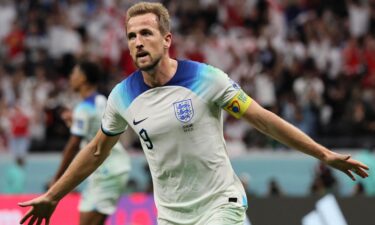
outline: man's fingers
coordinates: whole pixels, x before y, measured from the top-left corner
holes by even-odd
[[[358,166],[366,170],[369,170],[369,167],[366,165],[360,162],[358,162]]]
[[[41,225],[42,224],[43,218],[39,217],[41,218],[38,218],[36,225]]]
[[[368,177],[368,173],[361,168],[354,168],[352,171],[354,172],[359,176],[363,178],[364,178]]]
[[[369,170],[369,167],[365,164],[359,161],[353,159],[349,161],[351,164],[357,167],[364,168],[362,169]]]
[[[346,174],[354,181],[356,180],[352,173],[348,170],[346,170],[342,171]]]
[[[351,170],[361,177],[363,178],[368,177],[368,173],[365,171],[370,169],[369,168],[367,165],[366,165],[356,160],[350,160],[350,162],[353,166],[353,168]]]
[[[28,225],[33,225],[37,218],[36,216],[33,216],[29,221]]]
[[[20,223],[21,224],[23,224],[32,214],[33,209],[30,209],[21,220]]]

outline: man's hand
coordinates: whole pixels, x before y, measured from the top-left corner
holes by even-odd
[[[29,201],[25,202],[19,203],[19,206],[23,207],[27,207],[29,206],[33,207],[24,215],[25,216],[21,219],[20,224],[26,223],[24,222],[30,218],[28,225],[34,225],[32,224],[41,225],[43,220],[45,220],[45,225],[49,225],[50,219],[50,218],[56,207],[58,202],[50,200],[46,195],[46,194],[43,195]]]
[[[350,155],[344,155],[332,152],[332,153],[327,156],[323,161],[330,166],[343,172],[349,176],[355,182],[355,178],[352,172],[363,178],[369,177],[368,176],[368,172],[367,174],[366,170],[369,170],[368,166],[356,160],[352,159]]]

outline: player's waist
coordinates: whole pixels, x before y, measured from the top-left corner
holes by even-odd
[[[247,200],[244,193],[233,193],[229,192],[225,193],[219,193],[221,192],[209,195],[197,201],[183,202],[169,203],[161,202],[155,196],[156,204],[158,211],[158,217],[168,221],[172,221],[177,224],[196,224],[198,220],[208,212],[229,203],[236,204],[240,207],[244,207],[247,208]]]

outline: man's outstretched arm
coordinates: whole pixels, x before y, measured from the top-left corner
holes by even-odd
[[[44,194],[27,202],[19,203],[21,207],[33,206],[25,215],[20,222],[22,224],[28,219],[30,219],[29,225],[37,224],[41,224],[42,220],[45,220],[45,224],[49,224],[49,220],[58,202],[93,172],[99,167],[109,154],[112,148],[119,138],[119,135],[115,136],[106,136],[100,129],[93,140],[79,152],[61,178]]]
[[[71,135],[69,139],[67,144],[65,146],[63,152],[63,156],[59,167],[55,175],[51,181],[49,185],[53,185],[64,173],[79,151],[80,145],[82,138],[82,137],[74,135]]]
[[[343,172],[349,176],[352,180],[356,180],[352,173],[353,172],[363,178],[367,177],[368,175],[366,171],[369,168],[361,162],[351,159],[349,155],[344,155],[331,151],[328,149],[317,143],[300,130],[278,116],[262,107],[256,102],[253,100],[243,115],[246,120],[253,125],[256,129],[269,136],[290,147],[310,155]]]

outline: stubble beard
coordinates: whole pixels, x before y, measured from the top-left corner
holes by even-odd
[[[136,67],[140,70],[146,72],[152,72],[158,64],[160,62],[161,58],[162,57],[159,57],[155,60],[154,61],[151,57],[151,64],[144,66],[140,66],[138,62],[136,60]]]

